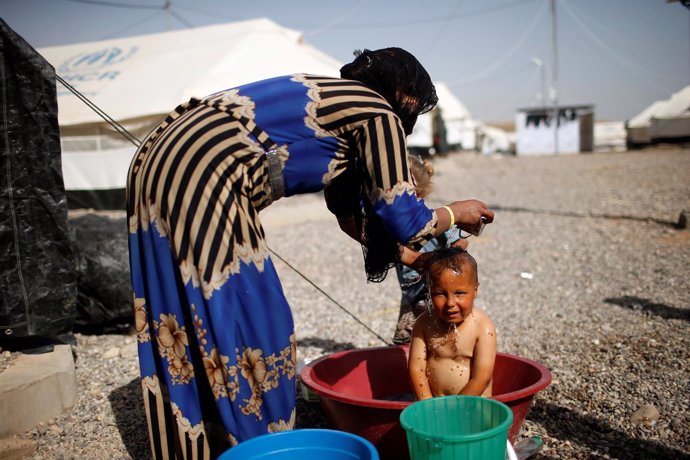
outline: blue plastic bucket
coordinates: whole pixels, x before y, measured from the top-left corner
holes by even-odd
[[[322,429],[301,429],[263,435],[247,440],[228,450],[220,456],[218,460],[361,460],[379,460],[379,455],[372,443],[357,435],[336,430]]]
[[[433,398],[415,402],[402,411],[399,421],[406,432],[410,457],[414,460],[505,460],[508,432],[513,419],[512,411],[507,405],[492,399],[474,396],[448,396]]]

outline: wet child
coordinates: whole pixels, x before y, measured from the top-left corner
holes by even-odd
[[[406,344],[410,343],[413,325],[416,319],[420,314],[428,309],[429,303],[429,297],[425,281],[421,275],[411,267],[398,263],[396,267],[396,272],[401,289],[401,299],[397,324],[392,341],[396,344]],[[427,198],[433,189],[432,177],[435,173],[432,163],[415,155],[408,155],[408,164],[415,183],[416,195],[421,199]],[[458,240],[459,233],[449,230],[430,241],[419,251],[423,253],[429,252],[444,246],[455,245],[461,245],[464,249],[468,243],[464,240]]]
[[[474,300],[479,286],[476,260],[464,250],[452,247],[435,250],[427,265],[427,284],[431,301],[430,308],[418,317],[413,328],[408,367],[412,386],[418,401],[436,396],[459,395],[492,396],[492,377],[496,353],[496,336],[494,324],[485,312],[474,307]]]

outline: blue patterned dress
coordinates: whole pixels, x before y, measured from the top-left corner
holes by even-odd
[[[390,236],[406,244],[423,245],[432,235],[436,222],[435,213],[416,197],[406,161],[407,148],[400,120],[381,96],[356,81],[300,74],[266,80],[221,92],[178,106],[145,140],[131,163],[128,180],[128,213],[130,260],[142,387],[153,454],[157,458],[214,458],[228,447],[258,435],[293,428],[295,421],[296,343],[292,315],[269,254],[258,212],[280,197],[322,190],[326,187],[353,188],[353,164],[358,161],[366,193]],[[277,163],[282,172],[282,184],[269,169]]]

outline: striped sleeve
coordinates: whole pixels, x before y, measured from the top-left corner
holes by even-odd
[[[389,111],[370,119],[359,131],[359,141],[360,159],[366,167],[370,189],[370,196],[375,211],[381,218],[388,232],[400,242],[418,247],[422,246],[433,237],[436,221],[435,213],[422,200],[417,198],[407,162],[407,147],[404,132],[398,118]]]
[[[332,135],[353,140],[360,160],[365,170],[365,181],[374,209],[381,218],[388,232],[399,242],[419,247],[432,238],[436,222],[436,214],[417,198],[407,162],[407,148],[405,134],[399,119],[382,96],[357,81],[302,75],[298,79],[316,90],[312,93],[318,95],[307,109],[306,124],[322,135]],[[344,142],[349,148],[352,144]]]

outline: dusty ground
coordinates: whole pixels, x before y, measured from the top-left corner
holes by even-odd
[[[436,187],[430,202],[435,205],[471,196],[486,201],[496,212],[496,219],[479,238],[472,238],[470,250],[479,262],[481,288],[477,304],[489,313],[498,327],[499,350],[537,360],[552,370],[553,383],[537,396],[523,429],[523,436],[538,435],[546,442],[541,459],[586,458],[690,458],[690,230],[677,228],[681,211],[690,211],[690,150],[662,149],[654,151],[586,154],[528,158],[456,154],[436,159]],[[397,316],[400,289],[392,273],[382,284],[367,284],[362,271],[361,249],[340,233],[317,195],[280,200],[262,214],[270,247],[293,267],[274,259],[295,317],[299,359],[314,358],[338,350],[382,345],[381,341],[294,271],[298,270],[380,336],[391,338]],[[75,408],[19,438],[36,442],[35,458],[149,458],[149,452],[140,400],[134,339],[131,335],[78,335],[77,366],[80,394]],[[298,400],[299,427],[327,425],[318,406]],[[646,421],[637,419],[636,411],[647,404],[655,407],[659,416]]]

